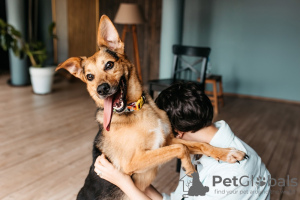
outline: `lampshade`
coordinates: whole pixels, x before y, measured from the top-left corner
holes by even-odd
[[[121,3],[116,15],[114,22],[118,24],[141,24],[145,21],[140,8],[137,4],[129,3]]]

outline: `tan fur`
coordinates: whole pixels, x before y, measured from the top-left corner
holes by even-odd
[[[128,113],[124,113],[120,114],[114,113],[111,122],[110,131],[103,130],[103,136],[97,146],[109,159],[116,167],[125,173],[130,175],[134,174],[133,179],[138,187],[143,190],[152,182],[156,175],[158,166],[176,157],[182,159],[182,164],[188,173],[192,173],[194,169],[189,156],[190,153],[204,154],[224,161],[231,161],[233,156],[237,160],[242,160],[245,155],[243,152],[237,151],[233,153],[229,148],[225,149],[213,147],[206,143],[200,143],[190,142],[174,138],[173,134],[171,134],[171,125],[165,112],[157,108],[150,96],[146,94],[146,102],[141,110]],[[136,68],[128,61],[124,55],[124,45],[121,41],[112,23],[107,16],[102,16],[100,21],[98,33],[98,45],[101,49],[92,56],[88,58],[83,57],[79,58],[70,58],[60,65],[56,69],[64,68],[87,84],[87,89],[99,108],[96,118],[99,123],[103,125],[103,104],[104,100],[97,94],[97,87],[103,83],[107,83],[113,87],[117,87],[122,76],[125,76],[127,84],[127,103],[135,102],[142,96],[142,87],[137,75]],[[113,61],[115,64],[111,70],[105,71],[103,66],[108,61]],[[104,50],[107,48],[118,53],[119,59],[118,61]],[[95,75],[95,80],[89,82],[86,78],[87,73],[91,73]],[[228,155],[231,156],[229,160]]]

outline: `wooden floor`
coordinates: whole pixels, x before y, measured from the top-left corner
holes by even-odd
[[[47,95],[37,95],[33,94],[30,87],[11,87],[6,84],[8,76],[0,76],[0,199],[6,200],[10,199],[19,200],[68,200],[75,199],[77,192],[83,184],[92,160],[91,156],[92,142],[97,132],[97,125],[94,119],[95,105],[87,93],[84,85],[80,82],[70,83],[63,81],[54,85],[54,93]],[[241,98],[227,97],[223,108],[215,120],[223,119],[229,123],[233,131],[242,139],[256,150],[266,164],[273,178],[287,178],[287,174],[290,178],[297,178],[298,186],[272,187],[272,199],[280,199],[289,200],[300,199],[300,188],[299,184],[300,174],[300,105],[271,102]],[[159,191],[168,193],[176,188],[178,175],[175,171],[176,160],[161,167],[158,178],[153,183]]]

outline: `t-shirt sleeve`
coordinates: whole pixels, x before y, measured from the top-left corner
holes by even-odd
[[[162,193],[163,199],[164,200],[171,200],[171,197],[168,195],[164,193]]]

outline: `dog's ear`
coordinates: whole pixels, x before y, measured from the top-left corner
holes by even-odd
[[[107,47],[108,48],[113,51],[120,53],[120,54],[124,54],[124,44],[119,37],[119,35],[115,27],[111,21],[106,15],[102,15],[102,16],[99,23],[97,39],[97,44],[99,48],[103,46]]]
[[[80,79],[84,82],[86,82],[85,76],[83,72],[84,61],[86,60],[86,57],[71,57],[62,63],[57,66],[56,71],[62,68],[63,68],[70,72],[71,74]]]

